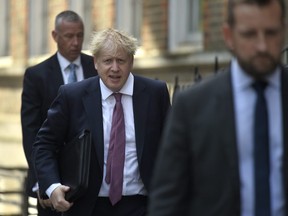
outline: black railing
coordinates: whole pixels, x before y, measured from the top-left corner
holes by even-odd
[[[172,98],[174,97],[175,93],[176,93],[181,90],[185,89],[189,87],[195,83],[200,82],[202,80],[202,76],[199,70],[199,67],[197,66],[194,67],[193,75],[193,79],[191,79],[195,82],[191,83],[180,83],[179,81],[179,77],[177,76],[175,76],[174,83],[172,84],[173,86],[172,94]],[[217,73],[219,70],[219,65],[218,58],[216,55],[214,65],[214,73]]]
[[[192,80],[194,80],[194,82],[192,83],[181,83],[178,76],[175,76],[174,83],[172,84],[173,88],[172,93],[172,98],[174,97],[175,93],[176,93],[180,90],[182,90],[202,80],[202,76],[199,70],[199,67],[195,65],[193,75],[194,76]],[[282,51],[283,58],[283,62],[288,68],[288,44]],[[215,55],[214,66],[214,72],[215,74],[220,70],[219,65],[218,57],[216,56]]]

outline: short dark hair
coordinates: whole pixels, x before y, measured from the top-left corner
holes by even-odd
[[[58,29],[60,25],[63,20],[70,22],[82,22],[83,24],[82,18],[75,12],[70,10],[66,10],[64,11],[63,11],[56,16],[55,21],[55,27],[56,31]]]
[[[284,24],[285,20],[286,13],[285,8],[285,0],[228,0],[227,13],[227,23],[231,26],[233,26],[235,23],[234,9],[236,5],[241,4],[255,4],[259,6],[265,6],[272,2],[272,1],[276,1],[279,3],[281,10],[282,14],[281,18]]]

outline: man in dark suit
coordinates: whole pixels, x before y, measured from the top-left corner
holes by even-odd
[[[92,41],[91,46],[95,64],[99,77],[91,78],[82,82],[60,87],[58,95],[48,112],[47,119],[39,131],[33,149],[34,160],[42,198],[49,195],[54,208],[58,211],[64,212],[64,215],[75,216],[83,215],[88,216],[93,215],[102,216],[106,215],[113,216],[142,216],[146,215],[147,199],[149,193],[151,176],[166,115],[170,107],[170,99],[166,83],[131,74],[135,54],[137,47],[137,40],[125,33],[112,29],[106,29],[95,34]],[[63,199],[65,194],[69,189],[69,187],[62,185],[58,168],[58,153],[64,144],[80,133],[84,129],[88,129],[92,135],[92,143],[91,162],[89,180],[89,187],[86,193],[72,204]],[[124,125],[120,126],[122,136],[114,131],[114,111],[118,105],[123,107]],[[123,166],[114,170],[114,162],[122,155],[122,160],[117,162],[116,166]],[[114,177],[120,183],[118,188],[114,187]],[[116,124],[121,124],[122,120],[117,120]],[[119,95],[121,103],[116,102]],[[116,136],[116,144],[112,142]]]
[[[287,216],[288,149],[288,73],[281,64],[281,51],[284,43],[285,33],[285,8],[283,0],[228,0],[228,19],[223,28],[225,42],[234,56],[229,69],[208,80],[203,81],[186,91],[179,93],[174,102],[163,135],[163,140],[156,163],[152,182],[148,212],[148,216],[174,216],[178,215],[211,216]]]
[[[27,68],[24,76],[22,98],[21,117],[23,141],[23,145],[27,161],[29,166],[28,177],[27,192],[29,196],[36,197],[37,186],[36,182],[37,182],[34,172],[31,160],[31,156],[32,148],[36,135],[47,115],[47,111],[50,105],[56,96],[58,90],[61,85],[68,83],[70,70],[66,67],[72,63],[77,64],[75,73],[76,77],[75,81],[79,81],[89,77],[97,75],[92,56],[81,53],[84,34],[84,26],[81,18],[74,11],[63,11],[55,18],[55,28],[52,33],[53,38],[57,44],[58,52],[46,60],[32,67]],[[46,208],[51,206],[49,200],[46,201],[39,199],[38,206],[38,215],[41,216],[58,214],[55,212],[51,212],[50,208]]]

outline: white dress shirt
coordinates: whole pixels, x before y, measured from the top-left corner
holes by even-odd
[[[133,93],[134,81],[134,77],[131,72],[125,84],[119,92],[122,93],[122,98],[121,100],[123,108],[125,123],[125,135],[126,139],[125,154],[124,170],[123,177],[123,188],[122,195],[135,195],[137,194],[146,195],[147,193],[143,183],[140,177],[137,155],[135,137],[134,116],[132,99]],[[100,84],[102,99],[103,126],[104,138],[104,168],[102,184],[99,194],[100,197],[109,197],[109,190],[110,186],[105,182],[107,159],[108,151],[113,111],[116,102],[112,91],[105,86],[100,78]]]
[[[254,173],[253,150],[253,134],[254,106],[256,102],[256,94],[251,85],[254,81],[253,78],[243,71],[239,65],[236,59],[233,59],[231,64],[233,92],[236,118],[236,128],[237,142],[239,161],[241,204],[241,216],[254,216]],[[282,171],[283,165],[283,145],[282,110],[281,93],[280,70],[278,67],[273,74],[267,77],[268,85],[265,90],[265,95],[267,103],[269,127],[270,168],[270,179],[271,201],[271,206],[272,216],[284,216],[284,203],[285,205],[283,182],[283,175]]]
[[[69,65],[72,63],[73,63],[78,66],[75,69],[75,74],[77,78],[77,81],[80,81],[84,79],[83,69],[82,66],[81,62],[81,58],[79,55],[73,62],[70,62],[65,58],[58,52],[57,51],[57,56],[60,66],[64,82],[64,84],[67,84],[68,82],[68,77],[70,72]]]

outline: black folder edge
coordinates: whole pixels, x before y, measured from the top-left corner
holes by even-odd
[[[73,202],[79,198],[85,193],[88,188],[89,175],[91,156],[91,146],[92,148],[91,140],[91,136],[90,131],[85,129],[77,136],[71,141],[64,145],[64,147],[61,152],[60,157],[60,173],[62,181],[62,184],[70,187],[70,189],[65,195],[65,199],[70,202]],[[77,162],[83,165],[79,167],[79,170],[75,169],[73,171],[73,175],[78,176],[77,183],[73,183],[77,187],[74,187],[65,180],[63,173],[65,173],[64,169],[69,165],[68,161],[76,159],[68,154],[74,151],[73,147],[77,149],[80,148],[83,155],[79,157],[81,161]]]

